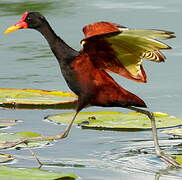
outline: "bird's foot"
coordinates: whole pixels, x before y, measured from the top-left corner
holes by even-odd
[[[60,137],[60,139],[66,138],[68,135],[68,131],[66,131],[59,135]]]
[[[38,168],[40,169],[43,165],[43,164],[39,159],[34,151],[30,150],[32,149],[27,146],[28,148],[28,149],[32,155],[36,160],[38,162],[39,166]]]
[[[169,166],[177,168],[181,168],[182,166],[175,160],[171,157],[162,152],[158,152],[157,155],[159,157],[166,162]]]

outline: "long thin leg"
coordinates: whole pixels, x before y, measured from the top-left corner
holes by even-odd
[[[83,97],[79,97],[77,106],[75,115],[74,115],[72,119],[68,125],[63,133],[53,136],[45,136],[30,138],[25,138],[18,140],[20,141],[8,142],[8,141],[0,143],[1,148],[5,148],[3,149],[15,147],[17,145],[22,143],[26,143],[26,144],[30,142],[37,141],[46,141],[53,140],[62,139],[67,137],[70,131],[74,121],[77,115],[81,110],[82,109],[87,105],[88,105],[87,101],[84,101],[84,95]]]
[[[174,166],[175,167],[180,167],[180,164],[177,162],[172,158],[168,156],[161,151],[159,144],[158,138],[156,125],[155,118],[152,112],[150,112],[146,110],[141,109],[134,107],[128,107],[128,109],[133,110],[140,113],[147,115],[151,121],[152,131],[153,135],[154,143],[156,154],[159,157],[164,160],[164,161],[170,165]]]
[[[43,165],[42,163],[37,156],[35,152],[31,150],[31,149],[26,142],[25,144],[27,147],[29,151],[36,160],[38,162],[39,166],[40,169]]]
[[[67,137],[69,133],[73,123],[76,117],[80,110],[77,110],[75,114],[70,122],[63,133],[53,136],[43,136],[31,138],[25,138],[21,139],[18,141],[14,141],[12,142],[8,141],[4,142],[0,142],[0,144],[1,148],[5,149],[15,147],[15,146],[20,144],[23,143],[27,143],[35,141],[44,141],[55,140],[62,139]]]
[[[28,147],[28,143],[32,141],[40,141],[51,140],[62,139],[67,137],[70,131],[74,121],[79,111],[76,111],[76,112],[72,119],[66,128],[64,132],[58,135],[54,136],[46,136],[31,138],[23,139],[23,140],[18,142],[16,145],[23,143],[26,144],[28,149],[32,155],[37,161],[39,165],[39,169],[40,168],[44,165],[43,164],[39,159],[35,153],[36,152],[34,152]]]
[[[70,131],[74,121],[76,117],[79,112],[80,111],[76,111],[76,112],[69,124],[66,128],[64,132],[60,134],[60,139],[65,138],[67,137]]]
[[[32,138],[30,138],[23,140],[23,142],[26,141],[26,142],[29,141],[27,142],[36,141],[40,141],[53,140],[62,139],[67,137],[69,133],[74,121],[76,117],[79,112],[80,111],[76,111],[76,112],[72,119],[66,128],[64,132],[55,136],[44,136]]]

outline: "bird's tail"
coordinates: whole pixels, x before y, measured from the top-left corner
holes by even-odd
[[[130,92],[121,87],[120,86],[120,90],[121,92],[118,98],[118,101],[115,102],[118,103],[119,106],[124,107],[134,106],[137,107],[142,107],[146,108],[147,106],[146,104],[141,98]]]

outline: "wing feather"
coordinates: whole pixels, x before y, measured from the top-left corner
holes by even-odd
[[[167,50],[172,48],[158,39],[169,39],[175,37],[173,32],[160,30],[153,30],[155,29],[147,30],[131,30],[123,26],[107,22],[97,22],[97,23],[89,25],[83,28],[83,31],[86,37],[82,40],[83,46],[83,50],[88,53],[95,66],[102,69],[116,73],[127,78],[135,81],[146,82],[146,75],[144,70],[142,66],[142,59],[145,59],[156,62],[163,62],[166,58],[160,50]]]

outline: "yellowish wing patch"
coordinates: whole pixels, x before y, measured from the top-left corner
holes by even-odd
[[[158,50],[167,49],[171,49],[171,47],[157,40],[158,39],[166,39],[170,38],[175,37],[172,32],[157,30],[125,30],[120,32],[120,34],[113,36],[104,38],[110,43],[111,48],[112,48],[119,62],[129,71],[132,76],[136,77],[140,75],[141,71],[141,69],[142,59],[146,59],[157,62],[160,62],[165,60],[165,56]]]

